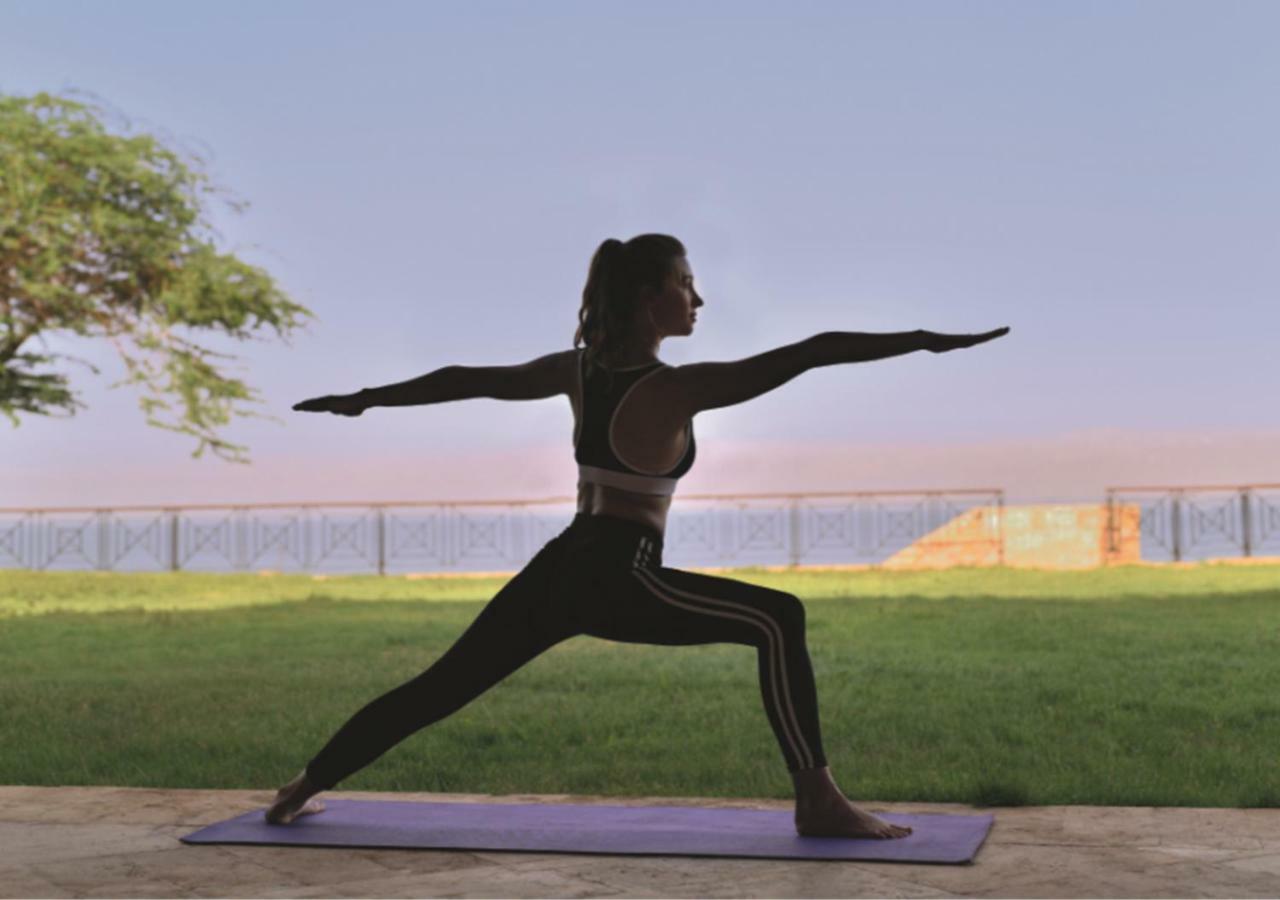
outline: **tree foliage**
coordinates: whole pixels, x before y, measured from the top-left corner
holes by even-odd
[[[266,271],[217,250],[204,203],[219,191],[202,171],[200,157],[181,154],[150,135],[109,133],[98,105],[43,93],[29,97],[0,96],[0,410],[17,426],[20,412],[49,415],[84,408],[55,364],[62,358],[92,365],[67,354],[37,352],[28,342],[42,334],[59,330],[110,340],[123,360],[128,376],[110,386],[133,384],[141,389],[140,405],[149,424],[196,437],[195,458],[208,448],[226,460],[245,463],[244,447],[221,440],[216,431],[235,415],[260,417],[242,404],[258,401],[257,391],[219,370],[214,359],[235,360],[198,344],[191,332],[217,332],[243,341],[269,326],[283,339],[313,313],[289,299]],[[226,201],[238,213],[246,204]]]

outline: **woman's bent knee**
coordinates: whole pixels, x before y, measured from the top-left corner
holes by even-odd
[[[802,601],[795,594],[787,593],[783,604],[784,614],[793,628],[803,631],[806,623],[806,609]]]
[[[803,630],[805,626],[806,614],[803,602],[793,593],[781,591],[770,591],[770,595],[763,609],[786,631]]]

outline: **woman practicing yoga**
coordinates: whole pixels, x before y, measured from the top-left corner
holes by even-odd
[[[663,234],[644,234],[624,242],[606,239],[591,259],[573,350],[544,355],[523,365],[484,367],[448,366],[407,382],[301,401],[294,410],[356,416],[369,407],[417,405],[480,397],[526,401],[566,394],[575,416],[575,457],[579,465],[577,512],[572,522],[495,595],[453,645],[426,671],[367,704],[345,723],[293,781],[281,788],[264,817],[278,825],[325,809],[317,795],[373,761],[406,737],[453,713],[552,646],[580,633],[630,644],[687,645],[728,642],[755,647],[764,709],[796,789],[795,827],[802,836],[905,837],[912,829],[890,824],[848,802],[832,778],[822,746],[815,681],[806,645],[805,608],[792,593],[662,566],[663,532],[676,481],[690,469],[696,452],[691,418],[703,411],[739,404],[777,388],[810,368],[891,357],[923,349],[937,353],[979,344],[1008,333],[1007,327],[981,334],[827,332],[738,361],[669,366],[657,357],[663,338],[690,335],[702,305],[682,242]]]

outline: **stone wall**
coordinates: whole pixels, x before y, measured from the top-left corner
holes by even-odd
[[[1107,505],[1061,504],[994,507],[975,507],[898,552],[883,564],[885,568],[910,569],[1000,565],[1000,532],[1004,535],[1004,564],[1013,567],[1072,569],[1097,567],[1106,564],[1131,563],[1140,561],[1140,508],[1134,504],[1116,506],[1116,550],[1108,551]]]

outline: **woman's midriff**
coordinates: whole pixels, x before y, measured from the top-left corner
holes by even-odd
[[[666,515],[672,501],[670,496],[646,495],[589,482],[579,483],[577,511],[589,515],[608,515],[635,521],[651,527],[660,534],[665,534]]]
[[[620,409],[615,411],[611,440],[617,448],[626,451],[622,459],[643,467],[637,471],[661,472],[672,469],[686,450],[691,422],[687,416],[675,422],[669,396],[663,393],[671,370],[667,369],[641,381]],[[663,535],[671,499],[669,495],[644,494],[590,482],[579,483],[577,511],[584,514],[614,516],[642,523]],[[575,418],[582,414],[575,404]]]

